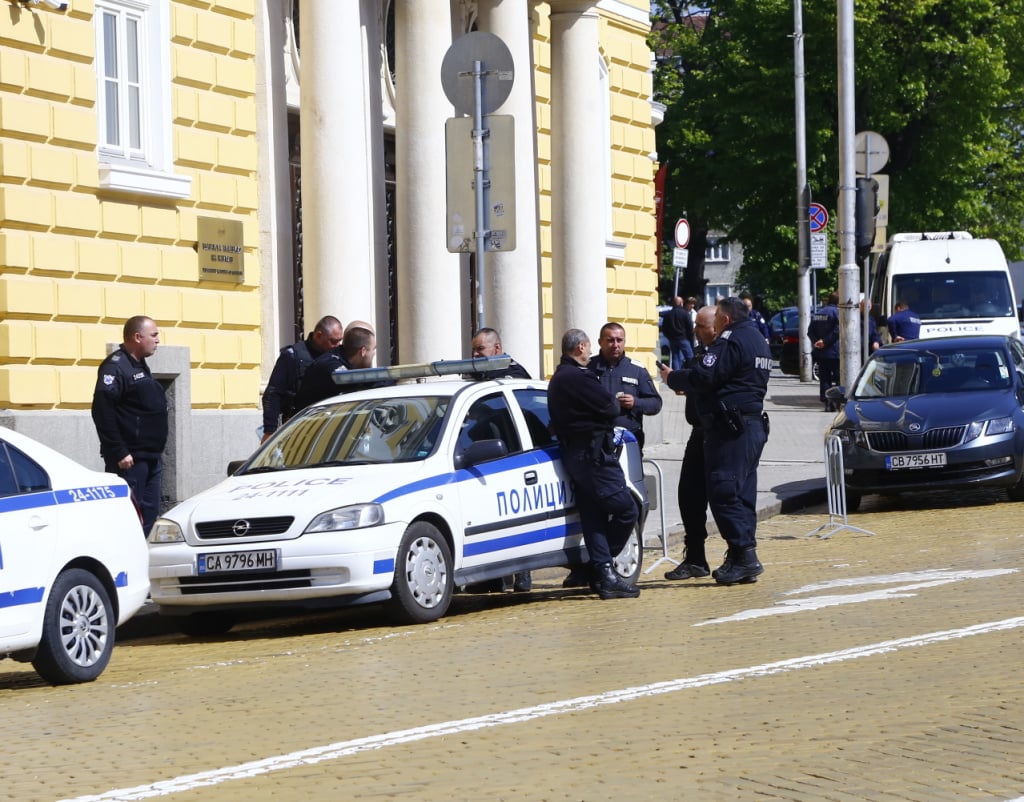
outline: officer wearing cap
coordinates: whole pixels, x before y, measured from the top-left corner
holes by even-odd
[[[600,352],[591,358],[588,366],[598,377],[602,385],[619,400],[620,412],[613,424],[624,427],[633,433],[642,449],[644,444],[643,417],[658,414],[662,408],[663,401],[645,366],[625,356],[625,332],[623,326],[614,322],[608,322],[601,329],[598,343]]]
[[[703,430],[707,494],[713,517],[728,546],[723,564],[711,574],[719,585],[731,585],[755,582],[764,569],[756,554],[756,521],[757,465],[768,435],[768,419],[762,408],[770,373],[771,357],[768,345],[748,315],[747,307],[740,298],[730,297],[718,301],[715,326],[719,334],[704,356],[690,368],[674,371],[662,367],[661,376],[671,389],[707,395],[717,408],[700,410]]]

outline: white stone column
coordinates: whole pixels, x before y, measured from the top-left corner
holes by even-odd
[[[445,120],[454,113],[441,85],[441,62],[452,41],[451,12],[448,0],[396,0],[396,210],[398,353],[401,364],[461,357],[471,334],[464,325],[464,298],[459,254],[449,254],[446,245],[446,181]]]
[[[605,154],[601,152],[605,138],[596,133],[609,124],[600,95],[598,14],[594,0],[551,0],[551,97],[553,311],[556,364],[562,333],[569,327],[584,329],[591,338],[595,354],[600,327],[607,319],[605,242],[607,211],[605,204],[608,176],[604,174]]]
[[[304,329],[308,332],[321,316],[332,313],[344,322],[373,316],[375,287],[374,270],[378,257],[376,182],[382,181],[373,166],[374,137],[379,137],[379,112],[374,116],[369,112],[367,80],[378,80],[377,74],[369,70],[360,2],[330,0],[303,0],[300,18],[300,48],[303,282]]]
[[[516,247],[513,251],[488,253],[486,263],[484,296],[486,316],[485,324],[500,331],[504,348],[536,378],[541,377],[543,366],[541,316],[542,307],[539,250],[536,125],[530,10],[527,0],[478,0],[478,28],[496,35],[506,43],[513,58],[515,77],[509,98],[495,113],[514,116],[515,121]]]

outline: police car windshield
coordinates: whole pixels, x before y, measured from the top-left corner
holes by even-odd
[[[274,438],[265,443],[242,473],[253,473],[330,465],[385,464],[422,460],[432,452],[440,433],[450,398],[443,396],[385,398],[339,402],[334,404],[309,408],[294,419]]]
[[[1006,388],[1010,386],[1010,374],[1006,355],[1001,350],[985,349],[933,350],[922,347],[919,351],[908,353],[904,351],[878,352],[868,361],[853,394],[854,399],[886,398],[925,394],[972,392]]]

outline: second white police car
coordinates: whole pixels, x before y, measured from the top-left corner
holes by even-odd
[[[435,379],[346,393],[311,406],[283,426],[226,480],[173,508],[156,522],[149,536],[151,596],[162,612],[180,615],[182,630],[194,634],[221,632],[233,626],[237,611],[255,605],[388,602],[400,620],[413,623],[431,622],[446,614],[455,588],[542,567],[579,565],[587,560],[571,481],[561,465],[559,445],[549,431],[546,381],[479,378],[481,368],[506,368],[508,358],[493,357],[347,372],[347,379],[369,383],[445,374],[475,374],[477,379]],[[633,581],[640,575],[642,549],[640,536],[648,508],[639,449],[632,436],[625,432],[620,459],[640,514],[635,534],[615,562],[617,572]]]

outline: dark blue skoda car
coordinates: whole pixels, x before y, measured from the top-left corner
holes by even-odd
[[[826,434],[841,439],[847,508],[855,511],[864,494],[989,486],[1005,486],[1012,501],[1024,500],[1024,347],[1016,337],[982,335],[922,339],[884,346],[867,360],[849,393],[843,388],[830,388],[828,396],[842,405]]]

